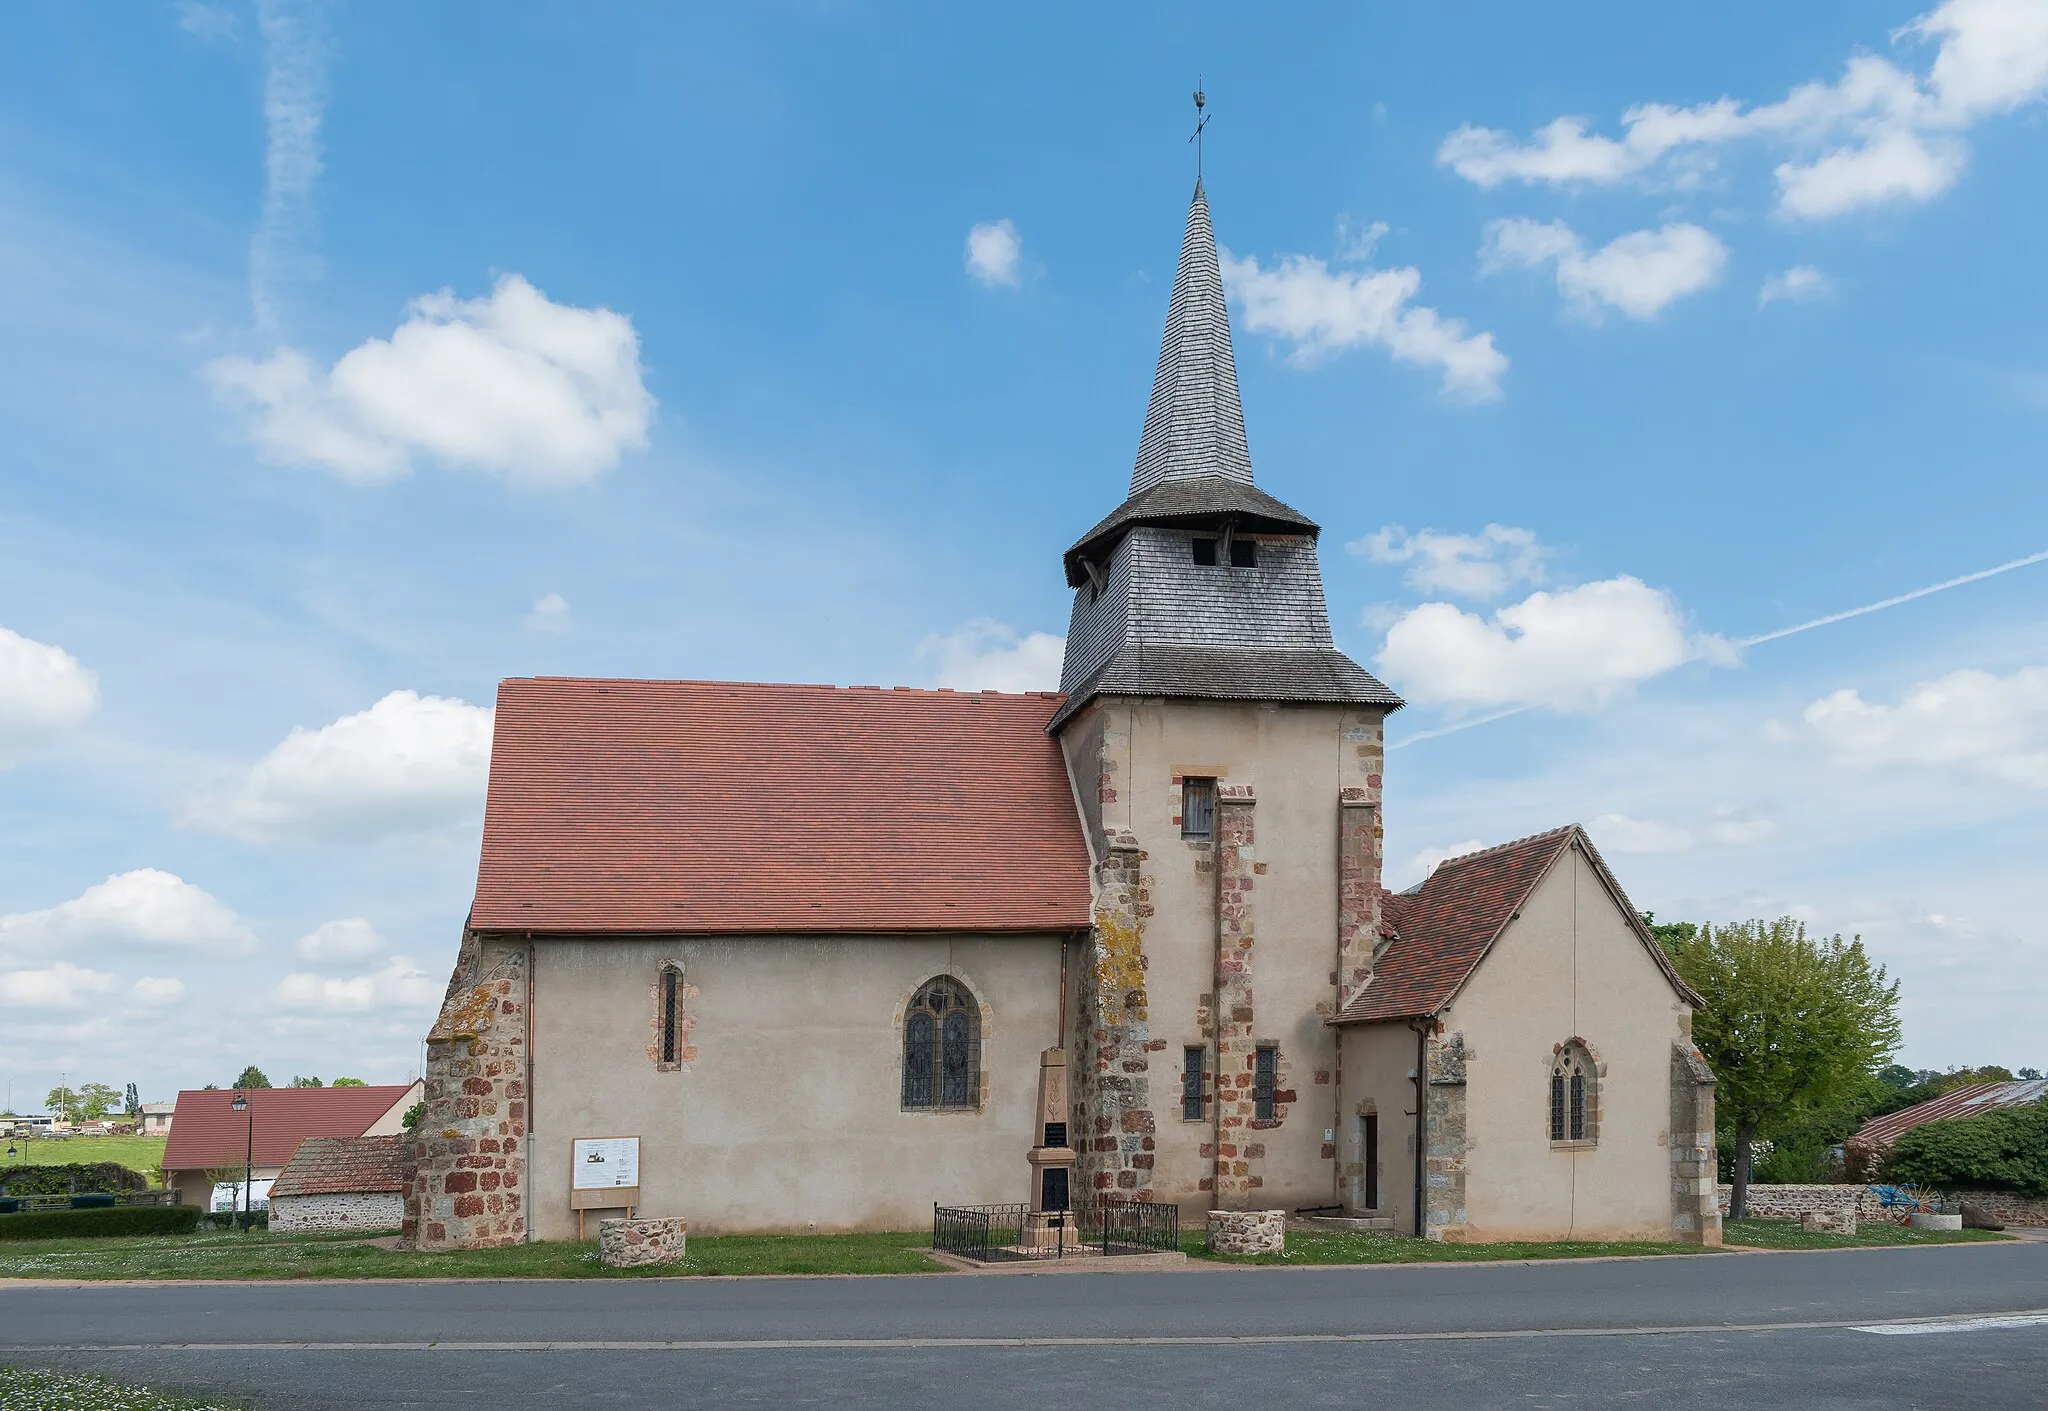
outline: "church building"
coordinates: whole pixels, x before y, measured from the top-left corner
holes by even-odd
[[[1381,886],[1384,730],[1401,699],[1335,647],[1317,559],[1318,524],[1255,485],[1206,195],[1196,184],[1129,496],[1063,554],[1073,604],[1060,691],[1026,694],[679,681],[516,679],[501,684],[477,889],[443,1008],[429,1037],[425,1105],[411,1149],[406,1234],[423,1249],[575,1237],[586,1215],[683,1216],[700,1232],[923,1229],[935,1206],[1025,1202],[1040,1210],[1117,1198],[1176,1203],[1197,1226],[1208,1209],[1318,1211],[1435,1239],[1661,1239],[1716,1243],[1712,1076],[1689,1040],[1695,996],[1675,973],[1582,828],[1569,827],[1448,861],[1400,895]],[[572,1171],[582,1141],[637,1137],[629,1197],[585,1188]]]

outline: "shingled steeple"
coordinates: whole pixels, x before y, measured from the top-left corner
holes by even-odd
[[[1128,499],[1072,546],[1065,555],[1066,580],[1076,591],[1061,684],[1070,697],[1051,725],[1053,730],[1097,695],[1373,704],[1395,709],[1399,697],[1334,648],[1316,553],[1317,524],[1254,485],[1219,265],[1204,186],[1198,178],[1189,212],[1153,386]]]
[[[1204,186],[1198,178],[1188,216],[1154,383],[1131,485],[1133,498],[1166,480],[1213,476],[1250,485],[1253,478],[1233,354],[1226,304]]]

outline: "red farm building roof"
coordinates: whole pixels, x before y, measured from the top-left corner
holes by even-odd
[[[417,1084],[354,1087],[245,1089],[251,1110],[240,1114],[231,1109],[233,1090],[187,1090],[180,1092],[163,1162],[164,1168],[178,1170],[242,1167],[253,1135],[253,1165],[260,1167],[283,1167],[306,1137],[359,1137],[407,1099]]]
[[[400,1135],[351,1137],[307,1137],[300,1144],[271,1189],[270,1198],[309,1195],[389,1193],[402,1192],[405,1185]]]

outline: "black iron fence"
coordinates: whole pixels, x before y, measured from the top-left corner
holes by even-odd
[[[1047,1212],[1034,1218],[1029,1206],[1021,1203],[958,1207],[934,1206],[933,1249],[982,1262],[1068,1258],[1081,1253],[1108,1255],[1177,1251],[1180,1246],[1178,1205],[1101,1198],[1071,1210]]]

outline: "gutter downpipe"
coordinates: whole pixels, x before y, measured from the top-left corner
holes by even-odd
[[[1415,1080],[1415,1099],[1417,1103],[1415,1118],[1414,1236],[1426,1239],[1425,1178],[1427,1156],[1426,1115],[1427,1076],[1426,1069],[1426,1046],[1428,1029],[1431,1021],[1426,1018],[1408,1021],[1417,1037]]]

